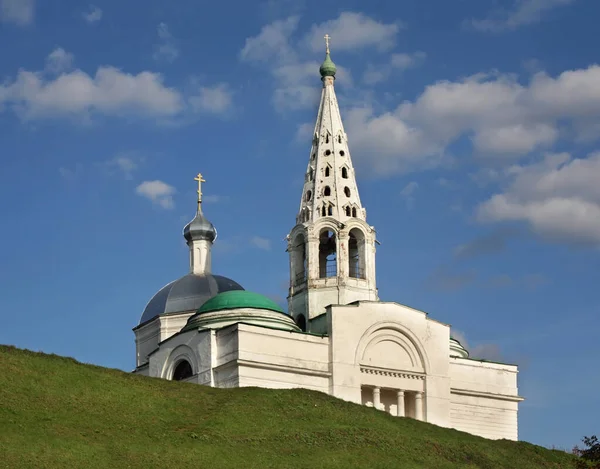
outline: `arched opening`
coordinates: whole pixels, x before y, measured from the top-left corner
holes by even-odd
[[[357,215],[357,211],[356,207],[353,207],[352,210],[352,217],[355,217],[355,219]]]
[[[312,181],[314,176],[314,171],[312,167],[311,167],[308,172],[308,181]]]
[[[329,177],[330,175],[330,169],[331,168],[327,167],[325,169],[325,177]]]
[[[348,171],[346,167],[343,167],[342,170],[342,178],[347,179],[348,179]]]
[[[346,186],[344,189],[345,196],[349,198],[351,196],[351,192],[349,188],[349,187]]]
[[[293,281],[296,286],[306,281],[307,271],[306,242],[304,235],[300,232],[294,239],[291,250],[292,254],[292,259]]]
[[[330,205],[328,207],[328,216],[332,216],[333,214],[333,207],[334,206]]]
[[[345,207],[345,212],[346,216],[350,217],[351,215],[351,208],[348,206]]]
[[[349,234],[349,243],[348,247],[349,259],[349,267],[348,269],[350,277],[364,279],[366,267],[365,262],[365,237],[362,231],[354,227]]]
[[[306,332],[306,319],[304,315],[303,314],[299,314],[296,318],[296,323],[299,328],[304,332]]]
[[[320,234],[319,239],[319,277],[322,278],[333,277],[337,276],[337,243],[336,234],[332,231],[328,229],[324,229]]]
[[[324,196],[330,196],[331,194],[331,190],[329,186],[325,186],[324,190],[323,192]]]
[[[311,190],[308,190],[306,193],[306,202],[310,202],[310,201],[312,198],[312,194]]]
[[[323,217],[327,216],[327,208],[325,204],[321,207],[321,214]]]
[[[173,375],[172,380],[176,381],[180,381],[188,378],[193,376],[193,370],[191,364],[186,360],[181,360],[176,366]]]

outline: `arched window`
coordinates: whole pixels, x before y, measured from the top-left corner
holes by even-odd
[[[328,207],[328,216],[332,216],[333,214],[333,207],[334,206],[330,205]]]
[[[308,172],[308,181],[312,181],[314,176],[314,171],[312,167],[311,167]]]
[[[320,232],[319,241],[319,277],[322,278],[333,277],[337,276],[337,238],[335,233],[327,228]]]
[[[303,314],[299,314],[296,318],[296,323],[300,329],[304,332],[306,332],[306,319],[304,315]]]
[[[321,209],[321,213],[323,217],[327,216],[327,209],[325,204],[324,204]]]
[[[348,171],[346,167],[343,167],[342,170],[342,178],[347,179],[348,177]]]
[[[181,360],[176,366],[173,375],[173,380],[178,381],[186,379],[193,376],[193,370],[191,364],[186,360]]]
[[[306,193],[306,202],[309,202],[312,198],[312,193],[309,189]]]
[[[300,232],[294,239],[291,250],[292,254],[292,259],[291,259],[294,278],[292,279],[295,285],[299,285],[306,281],[307,271],[306,242],[304,235]]]
[[[342,144],[340,143],[342,143],[342,138],[340,134],[338,137],[338,143]]]
[[[354,227],[349,234],[349,243],[348,247],[349,259],[349,277],[365,279],[365,237],[362,231]]]
[[[346,197],[350,197],[351,193],[349,187],[346,186],[344,189],[344,194],[345,192]]]
[[[357,211],[356,207],[353,207],[352,210],[352,217],[356,218],[357,216]]]
[[[346,216],[350,217],[351,215],[351,208],[348,206],[346,206],[345,209]]]
[[[325,177],[329,177],[330,175],[330,168],[327,166],[325,169]]]
[[[325,143],[329,143],[329,133],[327,133],[326,138],[326,139]]]
[[[330,196],[331,194],[331,190],[329,186],[325,186],[323,194],[325,195],[323,196]]]

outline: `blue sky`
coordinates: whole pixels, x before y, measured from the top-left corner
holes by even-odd
[[[205,213],[219,229],[212,269],[239,281],[244,287],[285,302],[289,271],[284,239],[294,223],[300,196],[320,87],[318,67],[324,56],[323,33],[330,33],[332,57],[338,66],[337,89],[363,203],[380,241],[377,260],[379,297],[427,311],[433,318],[450,324],[474,355],[520,364],[520,438],[536,443],[569,448],[598,429],[600,372],[596,368],[600,350],[597,293],[600,235],[600,68],[597,64],[597,21],[600,3],[592,0],[409,0],[401,2],[318,1],[210,2],[145,0],[81,2],[70,1],[0,0],[0,196],[3,220],[0,236],[0,343],[71,356],[86,362],[129,370],[134,367],[134,328],[147,301],[160,287],[187,272],[189,257],[180,232],[195,210],[195,173],[205,174]]]

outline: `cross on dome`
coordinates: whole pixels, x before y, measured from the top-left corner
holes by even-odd
[[[326,53],[329,54],[330,52],[329,45],[329,41],[331,37],[327,34],[325,34],[324,39],[325,39],[326,47]]]
[[[197,173],[199,174],[193,179],[198,182],[198,188],[197,192],[198,196],[198,207],[199,209],[202,201],[202,183],[207,181],[203,178],[203,177],[201,173]]]

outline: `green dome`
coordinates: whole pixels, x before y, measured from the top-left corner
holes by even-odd
[[[282,308],[269,298],[259,294],[243,290],[237,291],[229,291],[218,294],[204,303],[197,311],[198,314],[230,309],[245,308],[249,308],[269,310],[285,314]]]
[[[336,71],[336,67],[332,60],[331,61],[330,55],[328,52],[324,61],[320,68],[320,73],[322,77],[330,76],[335,77]]]

